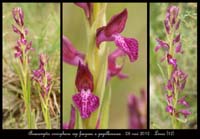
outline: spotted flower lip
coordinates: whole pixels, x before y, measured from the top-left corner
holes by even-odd
[[[92,15],[93,8],[93,4],[91,3],[75,3],[75,5],[76,5],[83,9],[87,18],[90,20]]]
[[[83,119],[88,118],[89,118],[92,112],[96,110],[99,106],[99,98],[92,93],[94,88],[93,83],[93,77],[87,65],[81,64],[79,61],[79,65],[78,67],[76,79],[75,83],[78,91],[72,98],[75,104],[80,112],[80,114]]]
[[[80,62],[83,63],[84,61],[85,55],[77,51],[73,45],[68,39],[67,37],[63,36],[63,41],[62,39],[63,43],[62,41],[63,45],[63,61],[69,64],[76,66],[78,66],[79,61]]]
[[[106,26],[101,27],[97,29],[96,38],[96,44],[98,48],[102,42],[107,41],[114,41],[117,47],[120,49],[129,56],[130,61],[133,62],[137,60],[138,56],[138,42],[137,40],[133,38],[129,38],[121,36],[120,33],[124,30],[128,14],[127,9],[124,9],[123,11],[118,14],[114,15],[110,20]]]

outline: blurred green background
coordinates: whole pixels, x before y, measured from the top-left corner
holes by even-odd
[[[188,118],[188,122],[180,127],[183,128],[197,128],[197,4],[195,3],[161,3],[163,4],[157,3],[151,3],[150,6],[150,128],[170,128],[170,119],[169,115],[165,110],[167,104],[166,100],[164,87],[166,83],[161,75],[161,71],[163,71],[166,77],[167,73],[166,62],[161,63],[160,60],[164,54],[161,49],[159,52],[155,53],[154,49],[156,45],[156,38],[161,38],[159,39],[165,40],[166,38],[165,34],[165,30],[163,22],[165,18],[166,11],[168,6],[173,5],[180,7],[179,16],[181,20],[180,28],[182,47],[184,51],[184,55],[178,54],[176,56],[179,66],[186,74],[187,72],[188,76],[185,88],[182,94],[187,95],[187,99],[190,105],[190,110],[192,113]]]
[[[23,119],[22,114],[23,116],[24,110],[23,101],[20,95],[21,91],[21,88],[18,77],[16,74],[12,65],[17,61],[14,57],[14,47],[18,38],[19,38],[17,34],[13,32],[12,28],[12,24],[15,24],[12,14],[13,8],[17,7],[21,7],[24,12],[24,21],[25,26],[28,30],[27,40],[32,42],[32,46],[35,50],[29,53],[31,58],[30,63],[31,70],[37,69],[39,65],[39,53],[45,53],[49,57],[49,61],[48,70],[53,77],[54,82],[53,89],[52,97],[55,97],[56,99],[52,101],[52,105],[56,114],[57,115],[52,116],[53,124],[53,128],[60,128],[60,115],[59,117],[60,110],[59,106],[60,106],[60,59],[60,3],[51,3],[3,3],[3,52],[3,57],[2,61],[3,65],[3,128],[25,128],[26,124]],[[45,123],[41,121],[42,115],[40,107],[39,98],[34,94],[36,94],[34,90],[32,90],[32,105],[36,112],[36,116],[38,128],[44,128]]]
[[[127,37],[132,37],[136,38],[139,42],[139,57],[137,61],[133,63],[130,63],[128,57],[126,57],[125,65],[123,69],[123,73],[127,73],[130,77],[127,79],[121,80],[115,77],[111,79],[112,91],[111,106],[110,113],[109,128],[119,129],[122,128],[128,128],[128,116],[127,99],[129,93],[133,93],[137,95],[139,94],[141,88],[146,89],[147,69],[146,65],[147,61],[147,7],[145,3],[109,3],[107,7],[107,22],[114,15],[120,12],[126,7],[128,11],[128,17],[127,21],[126,26],[122,34]],[[85,15],[82,9],[71,3],[63,4],[63,35],[67,36],[78,50],[82,52],[86,52],[86,40]],[[64,63],[63,66],[63,121],[68,123],[70,112],[70,106],[73,102],[71,97],[75,92],[76,94],[75,81],[77,67],[72,66]],[[106,47],[112,47],[112,49],[116,48],[113,42],[108,42]]]

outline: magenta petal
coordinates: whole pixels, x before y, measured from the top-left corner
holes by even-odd
[[[125,79],[129,77],[128,75],[120,72],[117,76],[118,76],[119,79]]]
[[[156,40],[158,44],[157,45],[155,48],[155,52],[156,52],[161,48],[163,48],[167,50],[169,49],[169,45],[165,42],[164,41],[157,38]]]
[[[84,10],[85,14],[88,19],[91,17],[92,13],[91,13],[93,9],[93,7],[92,3],[75,3],[75,4]]]
[[[168,80],[168,82],[165,88],[167,89],[165,90],[169,90],[173,92],[174,92],[173,82],[170,80],[172,79]]]
[[[178,34],[173,41],[175,43],[179,42],[180,40],[180,34]]]
[[[84,57],[84,54],[78,52],[74,47],[70,41],[64,36],[63,37],[63,43],[62,41],[63,45],[63,61],[69,64],[76,66],[78,66],[79,60],[82,64],[83,63],[85,55]]]
[[[185,100],[186,96],[184,96],[178,100],[178,104],[181,104],[185,106],[185,107],[189,107],[189,103]]]
[[[22,34],[20,30],[14,25],[12,25],[13,31],[18,34],[21,35]]]
[[[128,14],[127,9],[124,9],[123,11],[113,16],[110,20],[105,28],[105,35],[108,37],[112,35],[117,33],[121,33],[124,29],[126,22]]]
[[[104,41],[114,41],[114,38],[111,36],[109,36],[109,37],[105,35],[105,27],[101,27],[97,29],[96,36],[96,46],[99,47],[100,43]]]
[[[171,58],[173,57],[169,54],[167,54],[167,58],[168,64],[173,65],[174,69],[175,67],[176,69],[177,63],[175,58]]]
[[[96,110],[98,108],[99,104],[99,98],[97,96],[93,95],[89,89],[87,90],[82,89],[81,92],[74,95],[73,96],[72,98],[75,104],[79,110],[82,118],[85,119],[85,118],[89,118],[92,112]]]
[[[69,129],[69,127],[68,123],[63,123],[63,124],[62,128],[65,129]]]
[[[133,62],[137,60],[138,56],[138,41],[136,39],[132,38],[127,38],[122,36],[118,34],[119,35],[114,35],[115,41],[115,43],[118,47],[120,49],[126,53],[129,57],[130,61]]]
[[[182,113],[180,114],[184,115],[185,118],[188,118],[186,117],[192,113],[188,110],[182,109],[184,110],[180,110],[179,113]]]
[[[23,26],[24,24],[24,14],[21,8],[19,7],[15,8],[14,8],[12,12],[13,14],[14,19],[19,26]]]
[[[100,43],[104,41],[114,41],[114,37],[113,36],[114,34],[118,34],[122,32],[124,29],[126,23],[127,17],[127,9],[125,9],[120,13],[118,14],[113,16],[106,26],[101,27],[97,29],[96,36],[96,44],[98,48],[100,44]]]
[[[170,105],[172,103],[173,97],[172,95],[166,95],[167,99],[167,101]]]
[[[175,83],[176,83],[178,88],[182,91],[184,89],[186,82],[186,78],[187,80],[188,75],[181,70],[180,69],[176,69],[178,70],[175,70],[173,74],[173,78],[175,79]]]
[[[180,41],[176,46],[175,51],[177,53],[183,53],[182,49],[182,45]]]
[[[166,110],[166,112],[168,112],[172,114],[174,110],[174,109],[171,105],[167,105]]]
[[[118,48],[118,49],[115,50],[109,55],[108,60],[108,79],[110,79],[110,77],[117,76],[121,79],[128,77],[124,74],[120,73],[123,67],[123,64],[122,66],[118,66],[116,63],[117,58],[124,56],[125,54],[123,51]]]
[[[180,25],[180,20],[181,22],[180,18],[179,20],[176,24],[175,28],[177,31]]]
[[[168,33],[169,35],[170,31],[169,20],[164,20],[164,23],[167,34]]]
[[[92,92],[94,88],[93,82],[93,78],[92,74],[89,69],[87,65],[82,65],[84,64],[79,63],[77,71],[76,80],[75,79],[76,88],[77,88],[79,92],[83,89],[88,90],[86,89],[90,89]]]

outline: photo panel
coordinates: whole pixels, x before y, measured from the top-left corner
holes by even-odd
[[[60,87],[60,29],[60,3],[2,3],[3,11],[3,23],[2,34],[3,44],[2,48],[3,53],[3,57],[2,61],[3,65],[3,70],[2,113],[2,129],[60,129]]]
[[[150,129],[197,129],[197,3],[150,3],[150,71]]]
[[[147,129],[147,66],[147,4],[145,3],[63,3],[63,38],[62,42],[63,46],[63,129]]]

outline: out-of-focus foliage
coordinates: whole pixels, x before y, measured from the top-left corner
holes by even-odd
[[[14,57],[14,47],[16,43],[18,35],[12,31],[12,24],[14,24],[14,20],[12,14],[12,9],[16,7],[21,7],[24,12],[24,17],[25,27],[27,27],[29,32],[27,38],[28,41],[32,41],[32,46],[35,50],[30,53],[31,58],[30,63],[31,70],[37,69],[39,65],[39,54],[44,53],[48,55],[49,59],[48,71],[53,75],[53,81],[54,83],[53,88],[53,92],[51,97],[52,101],[51,115],[53,128],[60,128],[60,118],[59,114],[60,110],[59,105],[60,107],[60,5],[55,3],[3,3],[3,47],[3,57],[2,61],[3,65],[3,128],[23,128],[27,126],[24,119],[25,117],[21,116],[24,114],[24,106],[23,101],[20,95],[22,92],[19,80],[14,70],[13,65],[16,61]],[[40,102],[36,92],[33,87],[31,98],[32,106],[36,113],[36,119],[38,128],[45,128],[45,124],[42,118],[42,111],[40,106]]]
[[[182,124],[180,128],[197,128],[197,3],[171,3],[169,4],[165,3],[159,4],[161,3],[151,3],[150,6],[150,128],[170,128],[170,119],[169,115],[165,110],[167,104],[166,100],[166,96],[165,96],[167,92],[165,91],[164,87],[167,81],[167,68],[165,62],[160,62],[161,58],[165,53],[160,51],[157,53],[155,53],[154,49],[156,45],[156,38],[161,38],[159,39],[165,40],[165,34],[164,21],[167,7],[171,5],[177,5],[180,9],[179,14],[181,21],[180,28],[182,47],[184,51],[183,55],[179,54],[176,55],[178,65],[184,72],[188,74],[188,76],[185,88],[183,92],[187,97],[187,99],[190,105],[190,111],[193,113],[189,116],[187,124]]]
[[[112,90],[111,103],[109,124],[109,128],[128,128],[128,94],[132,92],[140,92],[140,88],[146,88],[146,83],[147,69],[146,65],[147,59],[147,20],[146,22],[147,16],[147,9],[146,4],[138,3],[109,3],[107,7],[107,21],[114,15],[120,12],[126,7],[128,11],[128,17],[125,29],[122,34],[127,37],[132,37],[136,38],[139,42],[139,57],[137,61],[131,64],[127,56],[126,61],[123,70],[123,72],[129,75],[128,79],[121,80],[115,77],[111,81]],[[85,19],[86,21],[85,15],[82,9],[71,3],[66,3],[68,4],[63,4],[63,34],[69,38],[70,40],[78,50],[84,52],[86,49],[86,36]],[[77,67],[72,66],[64,63],[63,66],[63,121],[68,123],[70,112],[70,105],[73,103],[71,98],[74,93],[76,93],[75,82],[76,73]],[[113,42],[109,42],[106,46],[114,50],[116,47]]]

